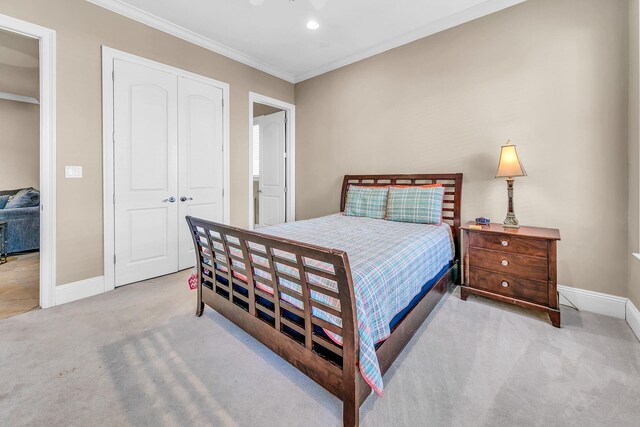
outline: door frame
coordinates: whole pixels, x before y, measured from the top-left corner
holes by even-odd
[[[263,95],[253,92],[249,92],[249,115],[248,119],[249,127],[249,172],[248,170],[249,179],[248,194],[249,208],[248,223],[251,230],[255,228],[255,218],[253,198],[253,136],[254,114],[253,104],[258,103],[278,108],[285,111],[286,123],[285,130],[286,170],[286,181],[285,185],[287,190],[285,198],[286,202],[286,222],[291,222],[295,221],[295,121],[295,105]]]
[[[230,217],[230,168],[229,145],[229,84],[168,65],[108,47],[102,45],[102,75],[103,139],[103,200],[104,244],[104,291],[114,290],[115,286],[115,222],[114,191],[115,187],[114,176],[114,130],[113,115],[114,101],[113,96],[114,82],[113,78],[114,66],[114,60],[118,59],[172,73],[198,81],[222,89],[223,107],[223,211],[223,223],[228,224]]]
[[[38,39],[39,43],[39,82],[40,88],[39,95],[40,109],[39,114],[40,124],[39,142],[40,168],[40,262],[39,299],[41,308],[55,307],[56,285],[56,113],[56,31],[5,15],[0,14],[0,29]]]

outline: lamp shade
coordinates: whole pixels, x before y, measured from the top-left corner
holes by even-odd
[[[507,178],[521,176],[526,176],[526,172],[517,154],[516,147],[517,146],[507,143],[507,145],[502,146],[500,156],[498,168],[496,174],[496,178],[507,177]]]

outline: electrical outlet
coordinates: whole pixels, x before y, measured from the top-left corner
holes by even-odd
[[[78,178],[82,178],[83,174],[82,170],[82,166],[65,166],[65,178],[74,178],[74,179]]]

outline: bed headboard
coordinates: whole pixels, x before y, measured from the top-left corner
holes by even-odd
[[[376,175],[345,175],[343,180],[340,205],[340,211],[343,212],[345,207],[347,191],[350,185],[384,186],[389,185],[397,185],[416,186],[428,184],[442,184],[445,188],[445,194],[443,210],[443,220],[452,226],[453,237],[456,244],[456,251],[459,256],[459,228],[461,224],[460,212],[461,208],[461,194],[463,173],[454,173],[452,174],[414,174]]]

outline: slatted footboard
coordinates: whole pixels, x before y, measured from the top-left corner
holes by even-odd
[[[205,303],[243,329],[344,402],[344,425],[357,425],[359,403],[356,389],[360,376],[357,366],[358,338],[353,287],[347,254],[342,251],[324,248],[260,234],[187,216],[187,221],[191,230],[197,254],[198,286],[197,291],[197,316],[202,314]],[[317,316],[320,311],[333,316],[335,322],[329,322]]]

